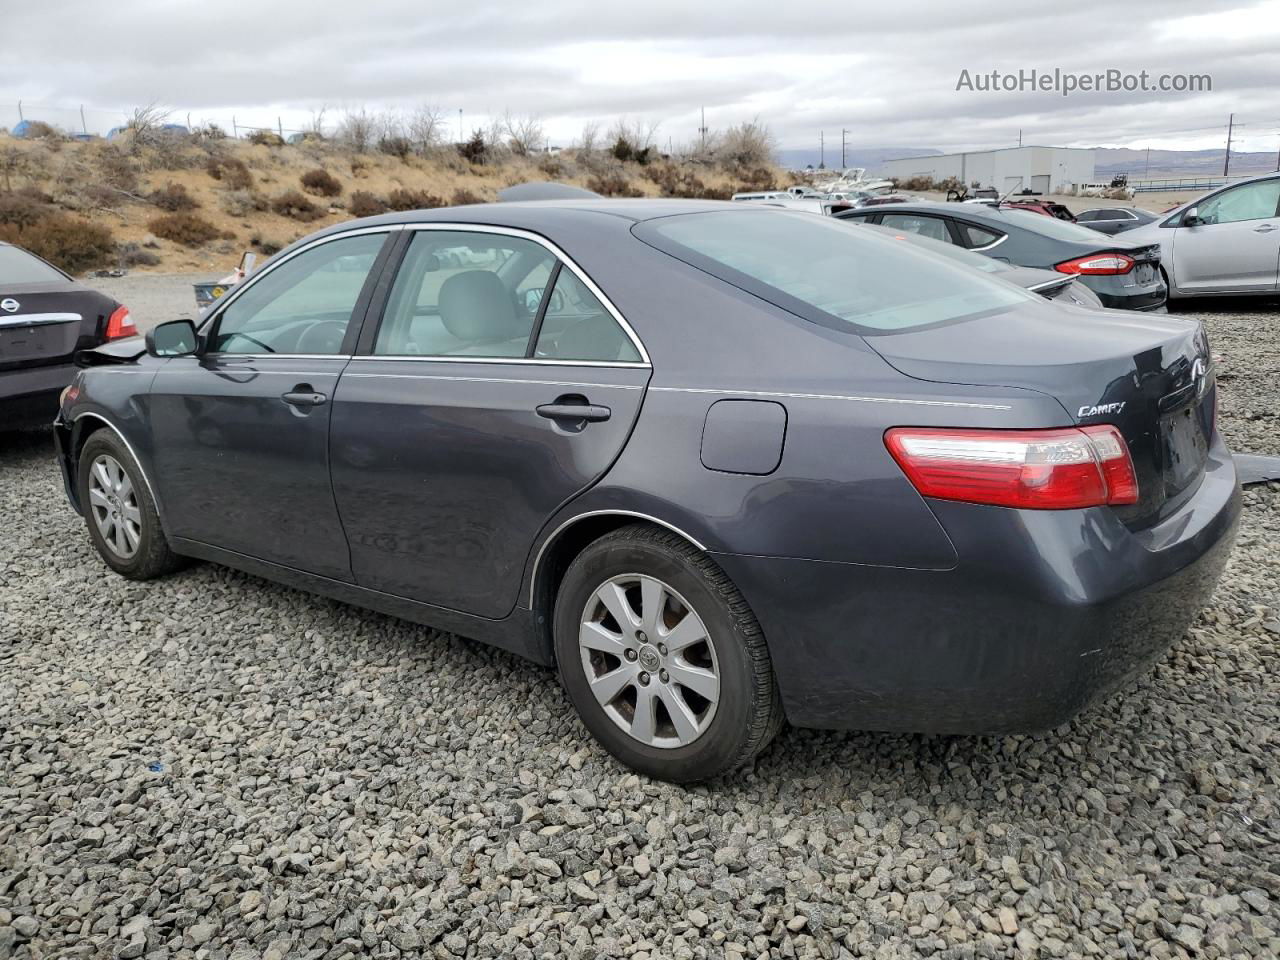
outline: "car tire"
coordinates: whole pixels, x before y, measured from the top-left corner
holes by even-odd
[[[752,761],[772,740],[783,724],[781,700],[762,630],[742,595],[715,562],[674,533],[642,524],[617,530],[591,543],[572,561],[558,589],[554,618],[555,652],[561,681],[588,730],[614,757],[638,772],[673,782],[692,782],[720,776]],[[632,620],[624,626],[612,614],[621,602],[627,604],[621,615]]]
[[[122,441],[108,430],[99,430],[90,436],[82,448],[77,464],[77,493],[90,538],[102,559],[117,573],[131,580],[149,580],[174,571],[184,564],[184,559],[171,550],[162,529],[157,509],[139,465]],[[110,503],[103,502],[104,495],[112,499]]]

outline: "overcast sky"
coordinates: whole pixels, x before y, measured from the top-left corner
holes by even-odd
[[[155,101],[173,109],[178,119],[268,124],[302,127],[311,111],[327,105],[331,119],[347,108],[408,109],[417,104],[437,105],[468,130],[505,111],[540,117],[553,142],[568,145],[587,122],[624,117],[656,124],[661,144],[695,139],[701,107],[712,129],[759,116],[784,149],[816,146],[820,129],[837,144],[843,126],[859,146],[977,148],[1026,143],[1204,148],[1222,146],[1228,113],[1237,113],[1239,149],[1274,150],[1280,145],[1280,0],[1232,5],[1207,14],[1204,0],[1165,0],[1140,6],[1111,0],[970,2],[798,3],[538,0],[534,2],[255,0],[1,0],[4,44],[0,60],[0,124],[12,125],[21,98],[26,115],[78,127],[77,105],[86,105],[90,130],[118,123],[125,109]],[[960,75],[1031,69],[1088,73],[1108,70],[1210,74],[1212,93],[956,92]]]

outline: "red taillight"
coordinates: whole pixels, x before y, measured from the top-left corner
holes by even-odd
[[[1088,427],[1044,430],[986,430],[894,427],[885,433],[886,447],[915,487],[925,497],[1028,509],[1067,509],[1136,503],[1139,497],[1136,476],[1125,440],[1114,426],[1102,425]]]
[[[1077,275],[1121,275],[1129,273],[1135,265],[1135,260],[1130,256],[1120,253],[1106,253],[1087,256],[1063,262],[1055,265],[1055,269],[1060,272]]]
[[[105,336],[107,340],[136,336],[138,332],[127,307],[121,305],[114,310],[108,320]]]

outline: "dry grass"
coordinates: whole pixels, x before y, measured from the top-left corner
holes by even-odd
[[[736,189],[785,179],[781,172],[767,166],[727,169],[709,163],[681,164],[651,158],[647,164],[620,161],[603,150],[589,156],[576,153],[486,156],[476,164],[451,146],[439,146],[401,156],[379,151],[375,138],[363,153],[327,140],[285,146],[196,137],[158,146],[0,139],[3,169],[10,179],[8,195],[0,178],[0,222],[37,219],[71,211],[108,228],[116,244],[142,246],[156,217],[156,203],[193,204],[175,215],[199,209],[199,219],[212,229],[175,229],[181,240],[160,239],[157,264],[134,263],[139,270],[227,272],[244,248],[264,251],[341,220],[399,209],[491,202],[500,190],[514,184],[551,179],[586,187],[611,196],[728,196]]]

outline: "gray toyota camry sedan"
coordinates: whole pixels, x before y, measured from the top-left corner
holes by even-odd
[[[1234,536],[1240,500],[1232,461],[1215,426],[1215,377],[1204,332],[1191,320],[1064,306],[873,231],[801,213],[698,201],[591,200],[514,203],[396,214],[337,225],[294,243],[216,303],[196,326],[183,319],[84,353],[55,430],[68,494],[106,564],[124,577],[148,580],[194,557],[488,642],[555,668],[584,725],[608,751],[640,772],[681,782],[715,776],[753,759],[786,721],[798,726],[957,733],[1040,730],[1059,724],[1150,665],[1180,636],[1216,584]]]

